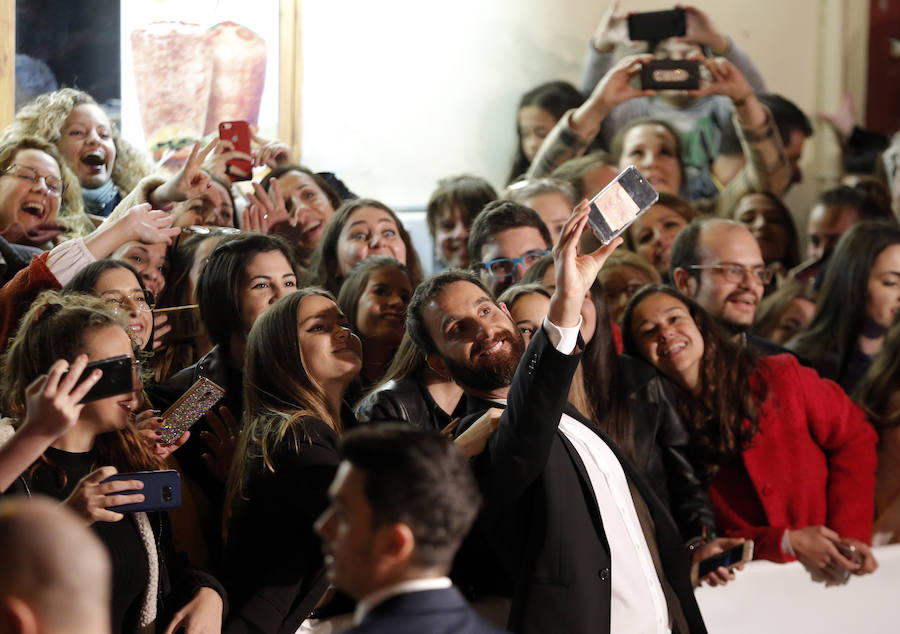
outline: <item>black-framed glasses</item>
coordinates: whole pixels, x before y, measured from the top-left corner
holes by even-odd
[[[542,257],[550,252],[549,250],[540,250],[538,251],[532,251],[522,256],[515,258],[499,258],[478,264],[478,268],[485,268],[491,276],[500,279],[509,277],[514,274],[519,264],[521,264],[528,268],[538,261]]]
[[[43,178],[45,185],[50,193],[57,196],[61,196],[65,191],[67,186],[61,179],[51,175],[42,174],[32,167],[16,164],[12,164],[2,173],[5,175],[12,175],[18,178],[29,181],[33,184],[37,184]]]
[[[717,270],[724,276],[727,281],[734,283],[741,283],[748,274],[754,276],[764,285],[770,283],[774,275],[774,270],[765,266],[747,267],[743,265],[735,263],[720,263],[722,264],[704,265],[692,265],[687,268],[694,270]]]

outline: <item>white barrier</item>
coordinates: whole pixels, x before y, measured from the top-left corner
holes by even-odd
[[[695,592],[709,632],[713,634],[766,634],[814,632],[818,634],[841,633],[900,632],[900,603],[897,598],[900,587],[900,544],[873,549],[879,566],[875,573],[860,577],[852,576],[847,584],[827,587],[822,583],[814,582],[801,563],[778,564],[764,561],[751,562],[738,574],[736,580],[723,587],[702,587]]]

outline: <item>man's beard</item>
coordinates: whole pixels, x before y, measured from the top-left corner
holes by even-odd
[[[503,387],[507,387],[511,384],[520,360],[524,351],[524,342],[520,333],[513,331],[502,331],[489,341],[483,341],[472,348],[471,356],[475,357],[483,350],[494,344],[499,340],[507,341],[511,344],[508,352],[494,355],[480,362],[469,361],[462,362],[446,358],[444,360],[454,379],[459,385],[483,391],[488,391]]]

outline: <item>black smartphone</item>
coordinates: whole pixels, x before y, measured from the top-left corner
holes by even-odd
[[[132,366],[133,358],[129,355],[118,356],[91,362],[87,364],[79,379],[79,384],[83,381],[96,369],[100,369],[103,373],[99,380],[79,402],[86,403],[116,395],[131,393],[134,389],[133,372]]]
[[[691,573],[692,582],[695,584],[701,579],[720,567],[724,567],[729,570],[741,564],[749,562],[752,558],[754,541],[748,540],[743,543],[717,554],[702,560],[692,566]]]
[[[662,59],[660,60],[653,60],[643,65],[641,71],[641,88],[657,90],[695,90],[700,88],[700,63],[696,60],[674,60]]]
[[[125,473],[119,473],[103,480],[105,482],[120,480],[141,480],[145,487],[141,490],[134,490],[122,491],[107,495],[122,495],[141,492],[144,496],[144,502],[116,506],[107,508],[112,511],[122,513],[132,513],[142,511],[162,511],[177,508],[181,505],[181,497],[180,476],[176,470],[161,470]]]
[[[628,226],[634,222],[637,217],[658,201],[659,195],[636,168],[632,165],[625,168],[619,175],[591,200],[588,222],[593,232],[602,244],[607,244],[626,230]]]
[[[648,41],[656,41],[677,36],[684,36],[687,28],[685,10],[675,9],[650,12],[635,13],[628,16],[629,39],[633,40]]]

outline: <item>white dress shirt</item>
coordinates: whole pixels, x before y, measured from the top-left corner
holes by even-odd
[[[559,422],[559,429],[574,447],[586,470],[596,499],[610,550],[611,605],[610,610],[610,631],[646,634],[663,634],[672,632],[666,599],[637,515],[626,476],[615,454],[599,436],[579,421],[564,413]],[[561,328],[544,319],[543,327],[555,349],[564,354],[571,354],[576,346],[580,325],[570,328]]]

